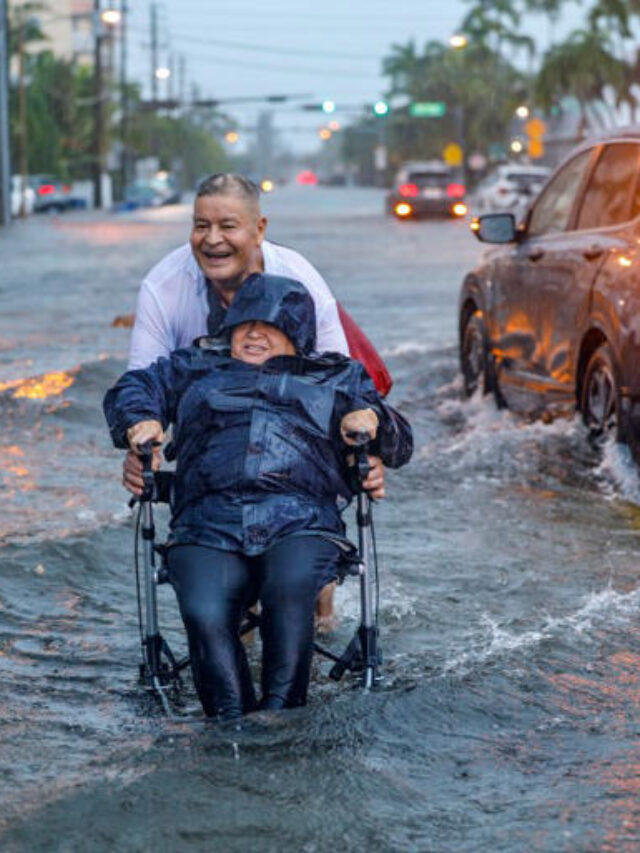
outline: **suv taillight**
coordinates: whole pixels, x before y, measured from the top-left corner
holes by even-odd
[[[38,195],[49,195],[55,193],[55,186],[51,184],[42,184],[38,189]]]
[[[398,191],[399,195],[403,197],[408,197],[412,198],[418,196],[419,190],[418,186],[413,183],[406,183],[399,186]]]
[[[466,188],[465,185],[458,183],[449,183],[446,190],[448,198],[463,198],[466,192]]]

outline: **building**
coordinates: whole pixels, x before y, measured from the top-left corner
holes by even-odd
[[[31,52],[39,52],[43,50],[50,50],[57,56],[81,64],[92,65],[94,55],[93,0],[47,0],[43,9],[28,15],[36,21],[47,40],[32,42],[26,48]],[[13,0],[11,7],[14,14],[22,4]]]

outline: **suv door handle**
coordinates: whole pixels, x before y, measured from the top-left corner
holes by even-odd
[[[587,248],[583,252],[583,256],[588,260],[592,260],[597,258],[603,254],[605,250],[601,245],[593,244]]]
[[[534,262],[538,261],[542,258],[544,254],[544,250],[540,247],[535,247],[530,250],[527,254],[528,259]]]

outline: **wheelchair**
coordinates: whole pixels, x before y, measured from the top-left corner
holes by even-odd
[[[158,585],[170,582],[165,558],[167,546],[155,542],[153,503],[169,503],[173,473],[152,471],[153,445],[149,442],[139,448],[143,469],[144,488],[141,496],[132,498],[128,506],[138,505],[134,548],[137,601],[141,648],[141,662],[139,666],[139,683],[159,699],[165,714],[171,715],[170,699],[179,697],[182,685],[181,673],[190,664],[189,657],[178,659],[161,633],[159,625],[157,597]],[[362,487],[370,469],[367,456],[368,434],[364,432],[351,435],[356,443],[349,458],[352,486],[356,494],[357,548],[343,544],[343,568],[338,577],[338,584],[350,576],[358,577],[360,587],[360,622],[350,642],[340,655],[318,643],[314,642],[314,652],[334,662],[328,676],[338,682],[347,670],[358,677],[364,691],[370,691],[380,679],[382,656],[379,640],[379,578],[372,513],[372,501]],[[251,610],[245,613],[240,628],[241,636],[260,626],[260,615]],[[139,543],[142,539],[143,564],[142,581],[140,576]]]

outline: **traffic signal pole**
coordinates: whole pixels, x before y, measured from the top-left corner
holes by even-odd
[[[9,62],[8,49],[8,13],[7,0],[0,0],[0,225],[8,225],[11,219],[10,200],[10,146],[9,123],[9,87],[8,66]]]

